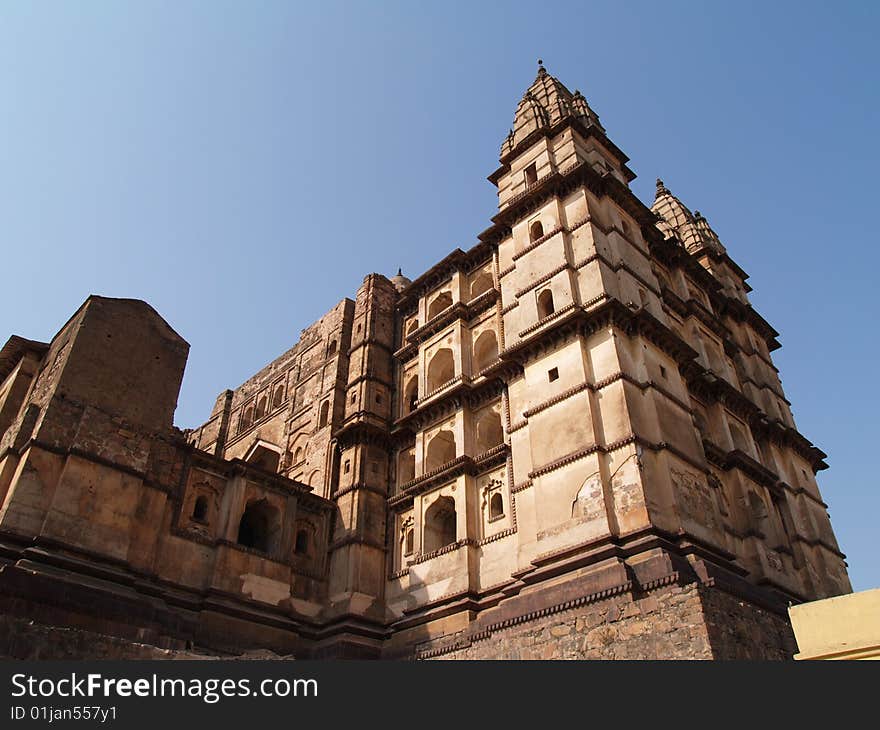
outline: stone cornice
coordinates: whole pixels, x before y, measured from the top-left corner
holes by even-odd
[[[414,307],[414,303],[422,296],[450,280],[453,273],[458,272],[469,273],[492,259],[493,247],[485,242],[480,241],[466,252],[459,248],[453,251],[423,274],[416,279],[405,289],[401,292],[397,304],[398,310],[410,312]]]
[[[254,555],[263,560],[285,566],[295,573],[319,580],[326,580],[326,571],[322,572],[311,570],[291,560],[283,559],[252,547],[248,547],[226,539],[220,538],[215,541],[216,546],[221,546],[235,551]]]
[[[615,326],[630,335],[643,335],[680,364],[693,360],[698,354],[680,337],[643,308],[630,309],[616,299],[601,295],[583,306],[570,306],[553,314],[562,316],[549,318],[544,324],[540,322],[524,331],[531,336],[504,349],[500,355],[503,360],[515,360],[523,364],[535,355],[545,351],[559,342],[575,335],[589,336],[603,327]]]
[[[359,481],[335,491],[331,495],[331,500],[336,500],[343,496],[356,491],[364,491],[376,494],[383,498],[387,497],[387,491],[381,487],[370,485],[361,481]]]
[[[390,444],[390,435],[386,420],[367,411],[360,411],[350,416],[339,430],[334,433],[334,437],[337,441],[340,450],[360,444],[373,444],[388,448]],[[373,417],[369,420],[362,420],[365,415]]]
[[[474,457],[463,455],[424,474],[411,481],[401,485],[396,495],[388,499],[388,505],[393,508],[410,502],[413,497],[424,493],[463,474],[476,475],[502,463],[506,460],[509,449],[508,444],[500,444],[491,449]]]
[[[515,263],[519,259],[549,240],[559,233],[564,232],[566,229],[562,226],[557,226],[552,230],[531,242],[521,250],[513,254],[512,259]]]
[[[473,379],[468,376],[459,376],[419,401],[416,409],[394,421],[394,433],[404,430],[420,430],[427,425],[461,409],[464,405],[475,407],[500,394],[505,386],[503,377],[520,372],[508,363],[500,362],[482,371]]]
[[[352,388],[361,382],[368,381],[379,383],[390,389],[393,389],[394,385],[390,382],[383,379],[371,373],[364,373],[347,382],[346,388]]]
[[[532,480],[596,453],[610,453],[632,444],[636,443],[637,439],[636,435],[631,435],[607,445],[593,444],[585,448],[577,450],[545,464],[537,467],[530,471],[528,475],[529,479]]]
[[[439,313],[412,332],[405,336],[406,343],[393,353],[396,359],[403,362],[408,361],[417,353],[419,344],[424,342],[458,320],[469,321],[488,310],[501,294],[497,289],[492,288],[466,303],[459,301]]]
[[[378,541],[374,540],[362,535],[348,535],[333,541],[329,546],[328,551],[332,552],[341,548],[352,545],[367,546],[382,552],[387,552],[386,546]]]

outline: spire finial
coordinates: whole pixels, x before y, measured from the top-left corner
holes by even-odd
[[[402,276],[402,267],[399,267],[397,274],[397,276]]]
[[[543,65],[543,61],[540,57],[538,60],[538,72],[539,76],[547,74],[547,72]]]
[[[668,192],[662,179],[658,177],[656,180],[656,188],[658,193],[664,192]]]

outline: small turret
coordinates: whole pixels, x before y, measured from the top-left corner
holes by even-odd
[[[397,274],[389,279],[399,293],[401,292],[411,285],[412,281],[402,274],[402,268],[399,268]]]
[[[586,126],[594,125],[604,132],[597,115],[592,111],[583,95],[578,90],[573,94],[555,77],[547,73],[540,58],[537,77],[524,94],[516,110],[512,129],[500,148],[502,157],[514,150],[520,143],[536,130],[544,128],[548,129],[566,118],[575,117]]]
[[[719,254],[727,253],[720,240],[705,218],[699,212],[693,213],[666,187],[662,180],[658,178],[655,199],[651,209],[658,217],[657,227],[668,237],[675,235],[690,253],[695,254],[707,249]]]

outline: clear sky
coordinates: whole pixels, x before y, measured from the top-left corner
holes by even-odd
[[[582,90],[614,142],[631,157],[635,193],[650,205],[658,175],[687,205],[706,215],[735,260],[751,275],[753,305],[780,331],[783,348],[774,354],[800,430],[830,455],[819,481],[856,590],[880,586],[878,467],[878,240],[872,212],[877,204],[880,4],[873,2],[430,2],[122,2],[56,3],[6,0],[0,7],[0,209],[3,273],[0,291],[0,335],[49,339],[89,293],[146,299],[192,346],[176,418],[182,428],[205,420],[219,391],[237,385],[295,342],[301,330],[357,288],[368,272],[420,274],[454,248],[470,248],[497,208],[490,174],[522,93],[534,78],[537,57],[570,88]]]

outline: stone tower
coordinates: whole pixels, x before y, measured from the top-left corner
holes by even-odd
[[[704,217],[690,211],[661,184],[652,210],[631,193],[628,157],[612,142],[580,91],[572,93],[542,67],[516,109],[513,127],[501,146],[500,167],[488,178],[498,187],[499,211],[472,251],[450,256],[404,291],[400,305],[399,431],[412,433],[398,453],[398,487],[392,500],[395,563],[388,589],[388,608],[401,617],[399,641],[426,655],[468,656],[785,656],[791,645],[783,609],[789,601],[850,591],[844,564],[813,476],[825,456],[797,432],[770,355],[777,334],[748,303],[746,273],[734,263]],[[581,636],[560,638],[608,613],[641,617],[637,628],[601,619]],[[438,506],[455,519],[437,550]],[[452,598],[472,612],[449,616]],[[557,627],[560,639],[548,639],[547,629]],[[446,617],[434,625],[429,618],[433,611]],[[497,411],[503,430],[489,425]],[[536,635],[548,642],[536,651]]]

